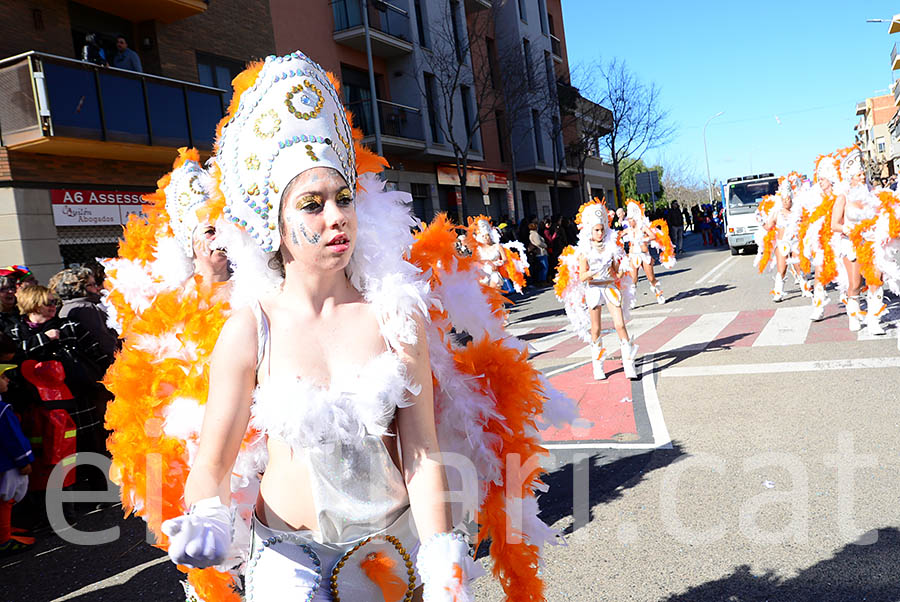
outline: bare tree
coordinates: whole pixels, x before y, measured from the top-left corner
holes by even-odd
[[[600,157],[601,140],[610,132],[612,117],[610,110],[595,102],[600,96],[598,83],[601,79],[599,66],[594,64],[586,67],[580,66],[571,70],[571,80],[577,93],[574,105],[574,124],[567,132],[566,158],[569,165],[577,170],[579,179],[580,195],[582,203],[587,201],[587,187],[585,181],[585,167],[589,157]],[[563,100],[562,105],[567,105]]]
[[[621,186],[622,164],[627,159],[638,160],[649,150],[665,145],[671,140],[676,129],[670,122],[668,112],[661,107],[659,88],[654,84],[644,85],[630,71],[623,60],[613,59],[599,68],[602,88],[599,103],[611,111],[610,132],[602,138],[602,144],[608,152],[612,163],[617,201],[620,205],[623,199]]]
[[[441,14],[432,16],[431,47],[422,51],[421,56],[424,63],[419,70],[430,73],[436,102],[435,110],[441,115],[438,121],[439,131],[453,152],[460,185],[460,203],[458,207],[458,220],[463,224],[465,219],[466,189],[470,153],[480,137],[482,125],[501,116],[510,133],[514,117],[530,94],[521,50],[517,44],[497,39],[494,26],[498,6],[474,12],[466,18],[463,2],[450,2],[432,4],[441,9]],[[429,83],[423,78],[416,78],[420,86],[428,87]],[[433,92],[422,88],[423,97]],[[461,112],[462,128],[458,125]]]
[[[677,200],[682,204],[682,208],[707,202],[708,196],[706,185],[702,178],[690,169],[685,159],[672,159],[664,158],[659,161],[665,166],[662,179],[662,185],[666,192],[666,198],[670,201]]]

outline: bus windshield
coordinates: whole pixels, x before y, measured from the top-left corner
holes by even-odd
[[[778,187],[778,182],[776,178],[771,179],[746,182],[736,182],[728,185],[728,201],[729,209],[736,209],[746,207],[756,207],[761,201],[764,196],[776,194]]]

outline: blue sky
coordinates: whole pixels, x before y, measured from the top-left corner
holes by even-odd
[[[888,35],[888,23],[866,23],[867,18],[889,18],[900,11],[899,3],[876,0],[853,2],[791,0],[742,2],[610,2],[603,0],[562,0],[564,23],[570,66],[618,57],[645,83],[654,82],[662,89],[662,101],[678,128],[676,139],[667,146],[644,157],[652,162],[683,164],[687,170],[705,181],[702,129],[704,122],[719,111],[726,111],[706,128],[710,169],[713,180],[770,171],[778,175],[794,170],[811,174],[815,156],[853,143],[856,104],[869,96],[886,94],[891,81],[890,53],[900,34]]]

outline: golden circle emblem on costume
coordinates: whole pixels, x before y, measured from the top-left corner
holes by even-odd
[[[204,191],[200,183],[198,175],[195,175],[190,178],[189,183],[189,190],[195,194],[200,195],[204,194]]]
[[[184,191],[179,194],[178,199],[180,204],[184,207],[189,206],[192,202],[192,197],[188,191]]]
[[[261,138],[272,138],[280,129],[281,121],[278,115],[275,111],[270,109],[264,112],[255,120],[253,130],[256,135]]]
[[[260,166],[260,162],[256,154],[250,154],[245,160],[245,164],[248,170],[258,170]]]
[[[292,87],[285,97],[285,104],[289,112],[297,118],[305,120],[313,119],[317,117],[323,108],[325,100],[322,91],[308,80],[304,80],[302,85],[299,84]],[[294,103],[294,96],[303,92],[305,86],[314,92],[317,100],[314,106],[308,96],[301,97],[302,103],[312,106],[312,110],[308,112],[303,112],[297,109]]]

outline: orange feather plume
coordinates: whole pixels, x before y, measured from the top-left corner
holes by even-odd
[[[409,588],[407,583],[394,572],[397,563],[381,551],[367,554],[360,564],[363,571],[368,578],[380,588],[384,602],[398,602],[403,599]]]

